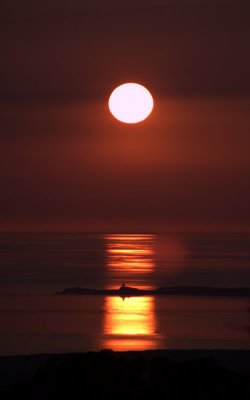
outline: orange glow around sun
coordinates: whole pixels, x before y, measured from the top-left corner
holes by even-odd
[[[109,99],[109,107],[110,111],[115,118],[122,122],[130,124],[141,122],[147,118],[151,112],[154,104],[153,99],[149,91],[143,86],[139,84],[135,83],[126,83],[116,88],[112,93]]]

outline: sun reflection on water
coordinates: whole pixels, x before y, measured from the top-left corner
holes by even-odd
[[[105,310],[104,333],[106,337],[105,343],[105,347],[120,350],[147,349],[151,348],[156,338],[156,326],[154,308],[154,298],[149,296],[143,297],[132,297],[123,299],[119,297],[106,297],[105,302]]]
[[[149,280],[144,279],[152,273],[155,267],[153,246],[154,240],[154,235],[108,235],[105,237],[107,246],[107,270],[110,278],[108,284],[109,288],[116,288],[124,282],[129,285],[133,285],[140,288],[148,289],[153,287],[147,285]]]
[[[105,309],[104,324],[104,338],[103,347],[120,351],[149,349],[155,347],[155,341],[157,340],[155,312],[155,299],[150,296],[124,298],[113,296],[107,296],[105,299],[104,311]],[[144,277],[148,277],[153,271],[155,266],[153,246],[154,240],[154,235],[108,235],[105,237],[107,245],[107,268],[110,279],[108,284],[109,288],[118,288],[124,281],[127,285],[143,289],[153,288],[144,283],[150,281]]]

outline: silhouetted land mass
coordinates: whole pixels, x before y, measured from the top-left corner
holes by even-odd
[[[108,289],[104,290],[98,289],[91,289],[78,287],[68,288],[56,293],[62,295],[104,295],[125,297],[148,296],[170,295],[183,296],[206,296],[229,297],[250,297],[250,288],[246,287],[240,287],[236,288],[232,287],[164,287],[153,290],[145,290],[127,286],[123,285],[118,289]]]
[[[226,399],[230,398],[239,399],[249,399],[250,387],[250,377],[218,364],[214,357],[197,358],[179,361],[174,361],[162,356],[160,352],[140,352],[116,353],[110,350],[104,350],[98,353],[73,354],[53,356],[47,360],[46,364],[38,368],[30,380],[22,383],[15,384],[11,389],[0,392],[1,399],[10,400],[23,398],[27,400],[46,400],[59,399],[63,400],[76,399],[144,400],[161,399],[185,399],[189,397],[196,400]]]

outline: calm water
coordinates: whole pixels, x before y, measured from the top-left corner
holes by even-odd
[[[0,234],[0,254],[1,258],[0,279],[0,354],[17,354],[98,350],[104,348],[111,348],[115,350],[169,348],[250,348],[250,301],[246,299],[195,297],[147,297],[131,298],[83,296],[57,296],[53,293],[66,287],[79,286],[91,288],[117,288],[124,282],[128,285],[144,288],[179,285],[226,286],[250,286],[250,234],[211,234],[135,235],[36,234],[19,234]]]

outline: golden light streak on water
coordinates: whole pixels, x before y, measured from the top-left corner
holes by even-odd
[[[103,348],[110,348],[123,351],[137,349],[151,349],[157,337],[154,304],[154,298],[149,296],[127,298],[123,299],[119,297],[114,297],[110,296],[105,299],[104,337]]]
[[[129,285],[147,289],[152,288],[143,284],[143,276],[148,278],[153,271],[155,266],[153,244],[155,239],[154,235],[130,235],[121,234],[117,235],[105,235],[107,250],[107,269],[112,277],[112,281],[108,284],[110,288],[116,288],[124,282]]]
[[[155,298],[148,296],[124,298],[113,296],[105,297],[104,334],[104,338],[103,347],[123,351],[137,349],[149,349],[155,346],[155,341],[157,337],[156,331],[155,308]],[[108,235],[105,237],[107,246],[107,270],[112,278],[112,282],[109,287],[117,288],[124,282],[128,286],[132,286],[143,289],[147,289],[152,288],[144,283],[152,281],[149,278],[155,268],[153,244],[155,239],[154,235],[119,235]]]

